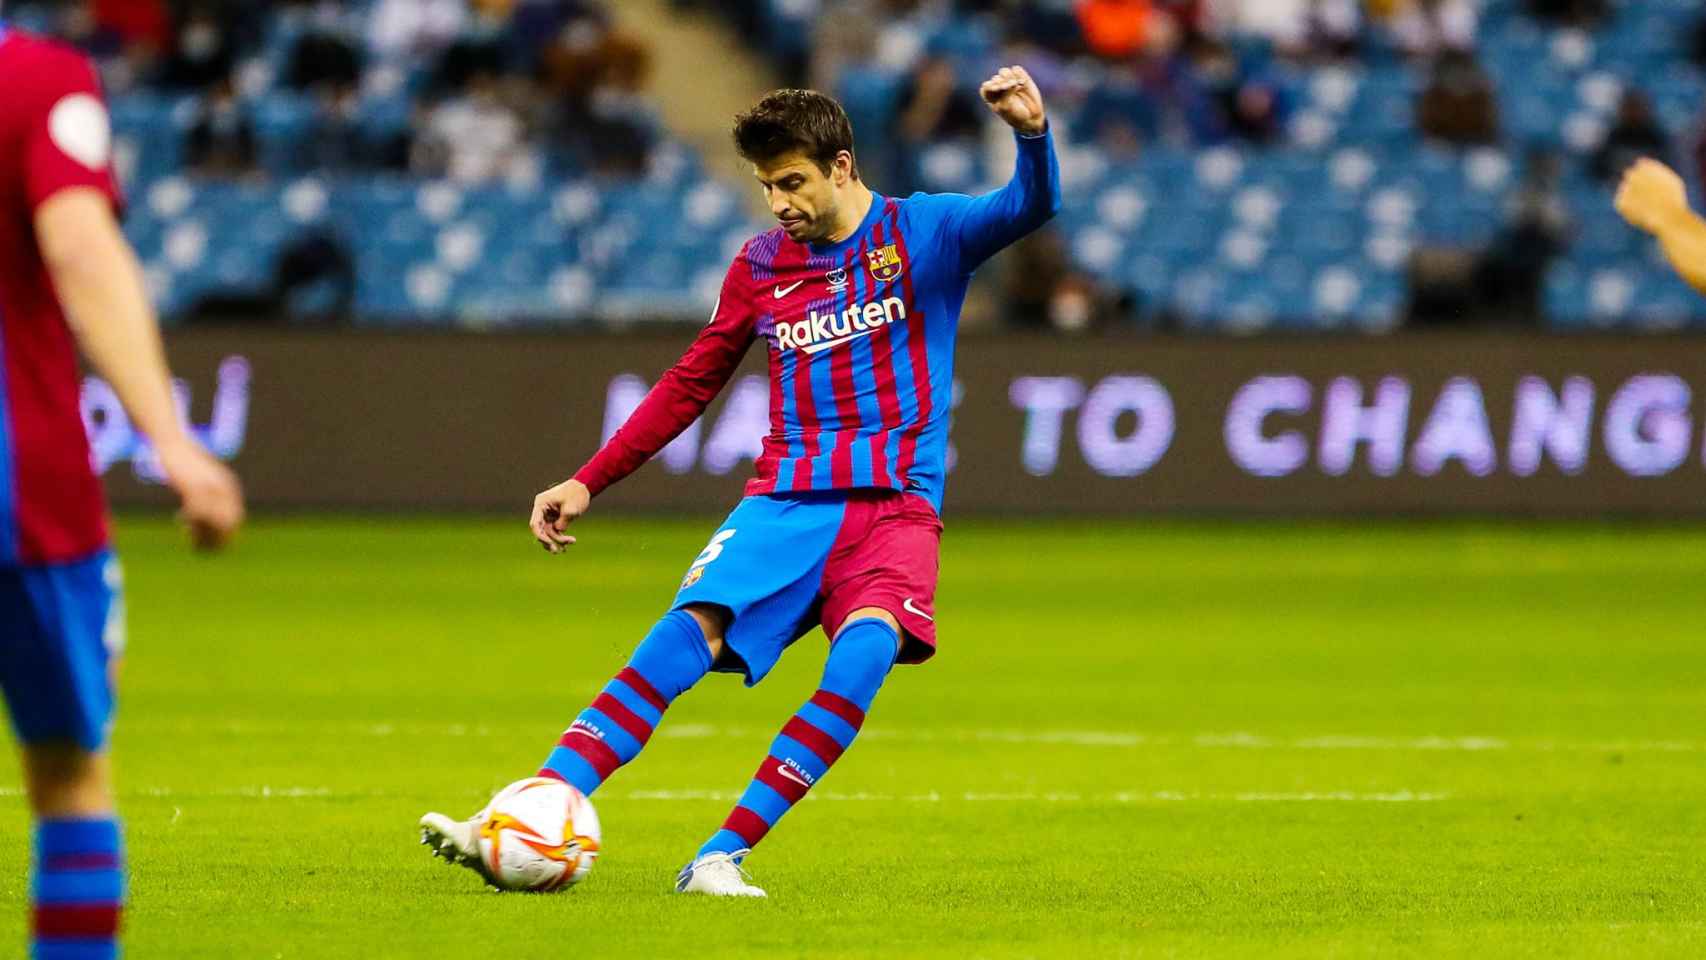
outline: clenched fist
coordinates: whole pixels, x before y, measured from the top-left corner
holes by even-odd
[[[1643,158],[1632,166],[1624,176],[1615,200],[1617,210],[1630,224],[1649,233],[1658,234],[1669,224],[1686,214],[1689,210],[1686,187],[1681,177],[1668,167],[1658,161]]]
[[[1033,136],[1042,134],[1046,127],[1046,115],[1040,91],[1032,78],[1022,66],[1012,66],[1003,68],[981,85],[980,96],[1002,120],[1022,134]]]

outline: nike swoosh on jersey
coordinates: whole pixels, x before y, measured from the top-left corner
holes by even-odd
[[[795,283],[785,288],[777,285],[773,290],[773,295],[775,299],[779,300],[784,298],[806,282],[803,280]]]
[[[903,609],[930,622],[934,622],[934,617],[918,608],[909,596],[903,602]]]

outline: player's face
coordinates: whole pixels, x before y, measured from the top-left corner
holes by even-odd
[[[803,153],[790,153],[766,164],[755,164],[754,170],[772,212],[790,238],[798,242],[814,242],[827,239],[833,231],[838,210],[837,191],[848,181],[851,164],[849,155],[842,153],[827,173]]]

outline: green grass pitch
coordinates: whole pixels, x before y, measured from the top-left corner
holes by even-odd
[[[527,775],[657,617],[712,524],[593,516],[570,557],[547,558],[518,522],[273,519],[257,524],[230,557],[192,557],[162,519],[121,522],[132,635],[116,744],[132,859],[130,958],[865,957],[1706,957],[1706,529],[1547,526],[953,522],[944,543],[940,657],[891,677],[858,744],[750,860],[769,902],[717,902],[671,895],[674,873],[725,814],[779,725],[814,687],[825,644],[808,637],[758,689],[715,675],[677,703],[647,752],[598,794],[607,853],[582,888],[556,896],[494,895],[416,846],[415,819],[427,809],[466,814],[503,783]],[[22,943],[27,825],[15,762],[0,760],[0,956]]]

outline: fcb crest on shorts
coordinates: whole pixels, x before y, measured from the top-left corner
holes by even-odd
[[[866,252],[866,256],[871,274],[879,282],[889,282],[900,276],[905,268],[896,244],[889,244],[880,248]]]

